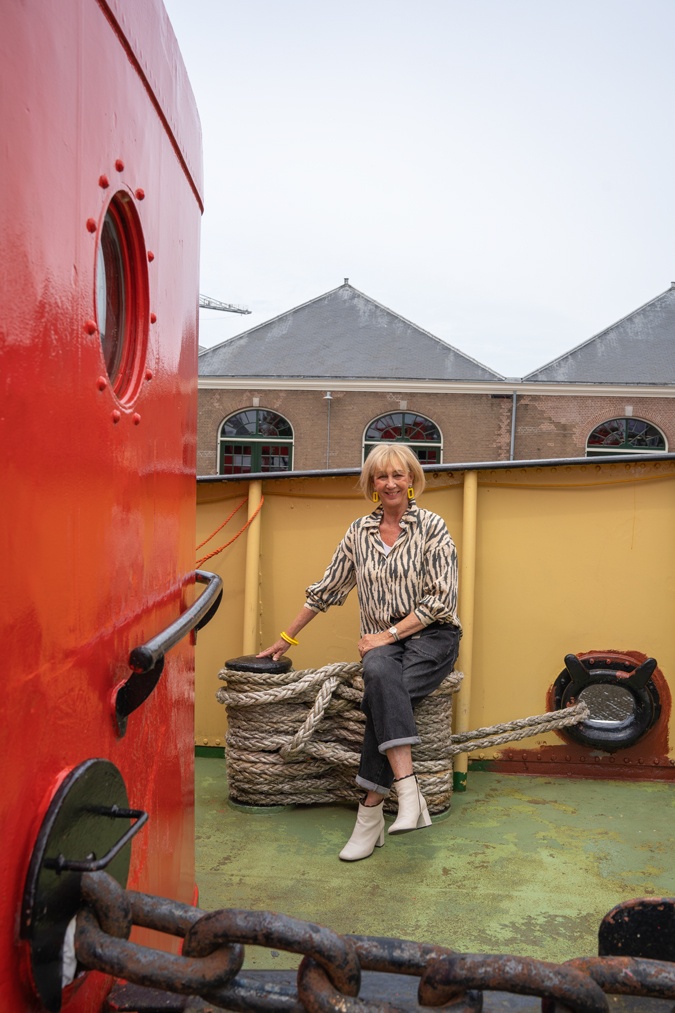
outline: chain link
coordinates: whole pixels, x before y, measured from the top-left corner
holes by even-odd
[[[494,990],[542,997],[544,1013],[554,1013],[557,1003],[574,1013],[609,1013],[607,993],[675,1000],[675,965],[666,961],[628,957],[579,958],[560,965],[525,957],[458,953],[444,947],[398,939],[338,934],[321,926],[272,912],[229,909],[206,913],[181,903],[126,890],[104,872],[82,874],[82,907],[77,917],[75,945],[79,965],[140,985],[199,998],[227,1010],[362,1013],[369,1011],[393,1013],[404,1008],[382,1001],[359,1000],[362,970],[419,977],[418,1005],[462,1013],[481,1013],[483,990]],[[246,943],[303,955],[295,987],[267,982],[241,974]],[[127,941],[133,924],[184,939],[180,957]]]

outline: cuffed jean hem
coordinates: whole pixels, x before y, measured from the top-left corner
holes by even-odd
[[[415,745],[420,744],[421,740],[420,736],[410,736],[386,741],[378,745],[378,750],[381,754],[385,754],[388,749],[404,745]]]
[[[355,777],[356,784],[368,791],[373,791],[385,796],[389,794],[390,787],[385,787],[377,784],[364,778],[359,775]]]

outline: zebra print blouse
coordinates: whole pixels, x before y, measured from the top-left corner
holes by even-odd
[[[357,587],[361,619],[361,634],[381,632],[413,611],[424,626],[436,622],[461,628],[457,615],[457,555],[454,543],[442,518],[432,512],[418,508],[413,500],[400,522],[401,532],[390,553],[385,554],[380,537],[379,526],[383,511],[381,505],[372,513],[353,522],[340,543],[321,580],[309,586],[306,591],[306,606],[312,610],[325,612],[331,605],[342,605],[353,588]]]

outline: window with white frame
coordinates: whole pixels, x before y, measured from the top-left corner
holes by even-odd
[[[421,464],[440,464],[442,456],[442,437],[440,431],[433,421],[422,415],[407,411],[387,413],[373,420],[365,430],[363,454],[365,460],[371,450],[379,443],[405,443],[416,454]]]
[[[662,452],[667,449],[665,436],[656,426],[642,419],[631,417],[621,417],[608,420],[595,427],[588,438],[586,446],[586,456],[598,456],[616,453],[620,454]]]
[[[292,468],[293,448],[293,432],[291,424],[284,417],[269,409],[249,408],[235,413],[224,420],[220,427],[218,444],[218,474],[239,474],[287,471]]]

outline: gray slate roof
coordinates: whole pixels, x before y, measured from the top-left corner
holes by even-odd
[[[199,357],[199,376],[349,379],[502,380],[502,376],[363,294],[346,282],[341,286],[201,353]]]
[[[524,377],[526,381],[565,383],[651,384],[660,385],[675,383],[675,282],[670,289],[593,337]]]

